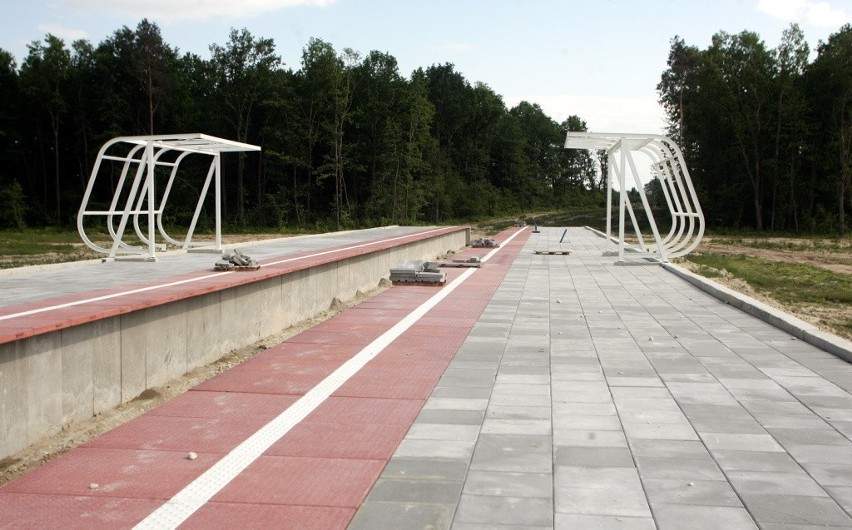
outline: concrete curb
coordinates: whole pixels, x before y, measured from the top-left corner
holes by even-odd
[[[821,330],[815,326],[796,317],[759,301],[747,295],[728,288],[712,280],[696,274],[676,265],[669,263],[660,263],[663,268],[718,299],[782,330],[805,342],[834,355],[848,362],[852,362],[852,342],[831,333]],[[606,238],[606,234],[586,225],[587,229],[595,233],[601,237]]]
[[[673,264],[665,263],[661,266],[668,271],[682,278],[707,293],[794,336],[795,337],[847,361],[852,363],[852,342],[830,333],[820,330],[815,326],[796,317],[761,302],[747,295],[732,290],[718,283]]]

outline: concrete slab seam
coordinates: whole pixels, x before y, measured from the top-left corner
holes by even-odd
[[[468,269],[445,287],[346,362],[268,424],[261,428],[192,482],[134,527],[138,529],[174,528],[180,525],[276,442],[301,421],[385,348],[479,269]],[[522,229],[506,239],[505,243],[517,236]],[[493,256],[499,248],[488,254],[484,261]]]

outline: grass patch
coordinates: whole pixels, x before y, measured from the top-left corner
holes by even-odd
[[[606,208],[596,208],[594,209],[570,210],[566,211],[542,214],[536,217],[536,220],[540,226],[554,226],[558,227],[581,226],[588,226],[603,231],[606,227]],[[531,224],[533,223],[531,218],[526,221]]]
[[[771,236],[751,237],[711,236],[711,242],[715,244],[728,245],[759,249],[794,252],[810,252],[849,253],[852,249],[852,241],[848,238],[779,238]]]
[[[744,282],[757,293],[775,301],[783,307],[789,308],[796,314],[846,338],[852,338],[852,275],[835,272],[805,264],[774,261],[744,255],[692,254],[684,259],[695,265],[694,272],[706,277],[728,279],[733,278]]]
[[[725,270],[735,277],[744,280],[756,290],[770,296],[783,303],[795,303],[799,302],[819,304],[829,303],[838,304],[852,304],[852,276],[838,273],[804,264],[776,262],[754,257],[739,255],[693,254],[686,258],[691,262],[720,271]]]
[[[0,231],[0,254],[7,255],[29,256],[48,253],[65,254],[73,254],[81,242],[79,234],[75,231],[51,229],[27,229],[23,231],[4,230]]]

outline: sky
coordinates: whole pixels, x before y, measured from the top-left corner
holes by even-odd
[[[558,123],[578,114],[593,132],[661,133],[665,127],[664,114],[657,101],[656,87],[665,68],[672,37],[679,35],[690,45],[705,49],[716,32],[756,31],[770,48],[776,47],[783,30],[793,22],[799,23],[812,49],[852,20],[852,0],[561,0],[49,0],[0,0],[0,47],[12,53],[20,66],[27,53],[27,44],[50,33],[64,39],[68,45],[75,39],[86,39],[96,45],[124,26],[134,29],[143,17],[158,23],[166,44],[209,59],[209,44],[226,44],[230,28],[247,28],[253,36],[274,38],[277,52],[289,68],[299,69],[302,51],[311,37],[323,39],[339,52],[348,47],[364,55],[373,50],[391,53],[397,60],[402,75],[407,76],[418,67],[450,63],[471,83],[484,82],[511,108],[521,101],[536,103]]]

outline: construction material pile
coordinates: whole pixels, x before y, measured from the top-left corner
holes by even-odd
[[[233,254],[223,254],[221,258],[214,264],[214,270],[221,271],[244,271],[257,270],[261,267],[256,260],[235,249]]]
[[[499,247],[499,245],[494,238],[483,237],[475,239],[471,242],[471,246],[475,248],[495,248]]]
[[[472,268],[481,268],[482,262],[479,257],[475,257],[453,259],[449,262],[443,262],[439,264],[442,267],[449,267]]]
[[[390,280],[394,283],[412,283],[435,284],[443,284],[446,280],[446,273],[440,272],[437,263],[433,262],[418,260],[404,260],[394,267],[390,269]]]

